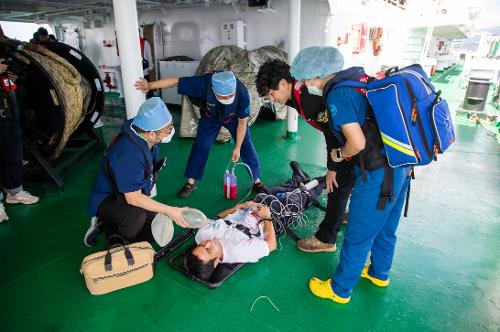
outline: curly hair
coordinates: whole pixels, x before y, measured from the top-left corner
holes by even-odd
[[[289,83],[293,83],[293,78],[290,73],[290,66],[285,62],[281,60],[277,59],[267,61],[260,67],[256,77],[256,85],[257,91],[260,97],[267,96],[271,90],[278,90],[278,86],[280,81],[284,79]]]

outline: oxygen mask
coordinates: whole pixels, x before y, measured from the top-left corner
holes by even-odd
[[[181,212],[181,214],[184,219],[190,228],[200,228],[204,226],[208,223],[208,220],[204,213],[199,210],[191,208],[190,208]]]

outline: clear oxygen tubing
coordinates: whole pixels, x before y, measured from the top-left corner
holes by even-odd
[[[298,229],[305,225],[310,219],[303,213],[302,207],[304,204],[302,195],[299,194],[302,189],[295,189],[294,191],[287,193],[283,204],[276,196],[262,193],[257,195],[256,198],[259,197],[259,202],[264,204],[269,207],[275,227],[278,232],[284,231],[285,224],[288,223],[288,227],[291,229]]]

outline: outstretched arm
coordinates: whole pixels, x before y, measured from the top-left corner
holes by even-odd
[[[244,139],[246,135],[248,119],[248,117],[244,118],[238,118],[237,130],[235,143],[235,147],[233,151],[232,160],[233,162],[237,162],[239,160],[240,156],[241,147]]]
[[[125,201],[126,199],[127,204],[141,208],[145,210],[150,211],[156,212],[164,214],[168,216],[179,226],[184,228],[188,226],[181,214],[182,211],[187,208],[180,208],[167,205],[156,201],[145,195],[139,190],[137,191],[124,193]]]
[[[239,204],[231,208],[225,210],[217,214],[218,217],[220,218],[224,218],[228,215],[236,211],[236,210],[241,209],[247,208],[255,204],[255,202],[251,201],[246,201],[246,202]]]
[[[146,93],[150,90],[152,90],[162,88],[168,88],[177,87],[179,81],[179,77],[169,77],[156,81],[152,82],[148,82],[143,78],[139,78],[134,84],[137,90],[141,90],[142,92]]]

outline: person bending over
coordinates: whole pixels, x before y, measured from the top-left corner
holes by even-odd
[[[260,97],[267,97],[273,102],[284,104],[296,109],[303,118],[312,126],[321,132],[326,144],[326,155],[328,171],[326,175],[326,188],[328,192],[328,197],[325,217],[314,234],[299,240],[296,244],[299,250],[310,253],[323,252],[334,252],[337,248],[336,243],[344,217],[348,200],[355,183],[355,178],[353,170],[353,162],[346,160],[335,162],[330,158],[330,153],[343,146],[330,129],[331,124],[327,114],[327,108],[322,98],[314,89],[310,91],[303,81],[299,81],[290,74],[290,66],[284,61],[277,59],[273,59],[264,63],[259,69],[256,79],[256,87]]]
[[[194,105],[200,107],[200,117],[195,142],[192,147],[185,171],[186,183],[178,192],[178,197],[187,198],[197,187],[195,181],[202,179],[206,163],[211,149],[221,128],[225,127],[231,134],[235,142],[231,160],[236,163],[240,158],[251,168],[254,184],[253,189],[258,192],[266,192],[267,188],[260,180],[260,162],[251,137],[248,121],[250,114],[250,99],[247,88],[240,80],[236,78],[231,70],[188,77],[168,77],[151,83],[141,78],[135,84],[135,88],[146,93],[152,89],[177,87],[178,94],[187,96]]]

